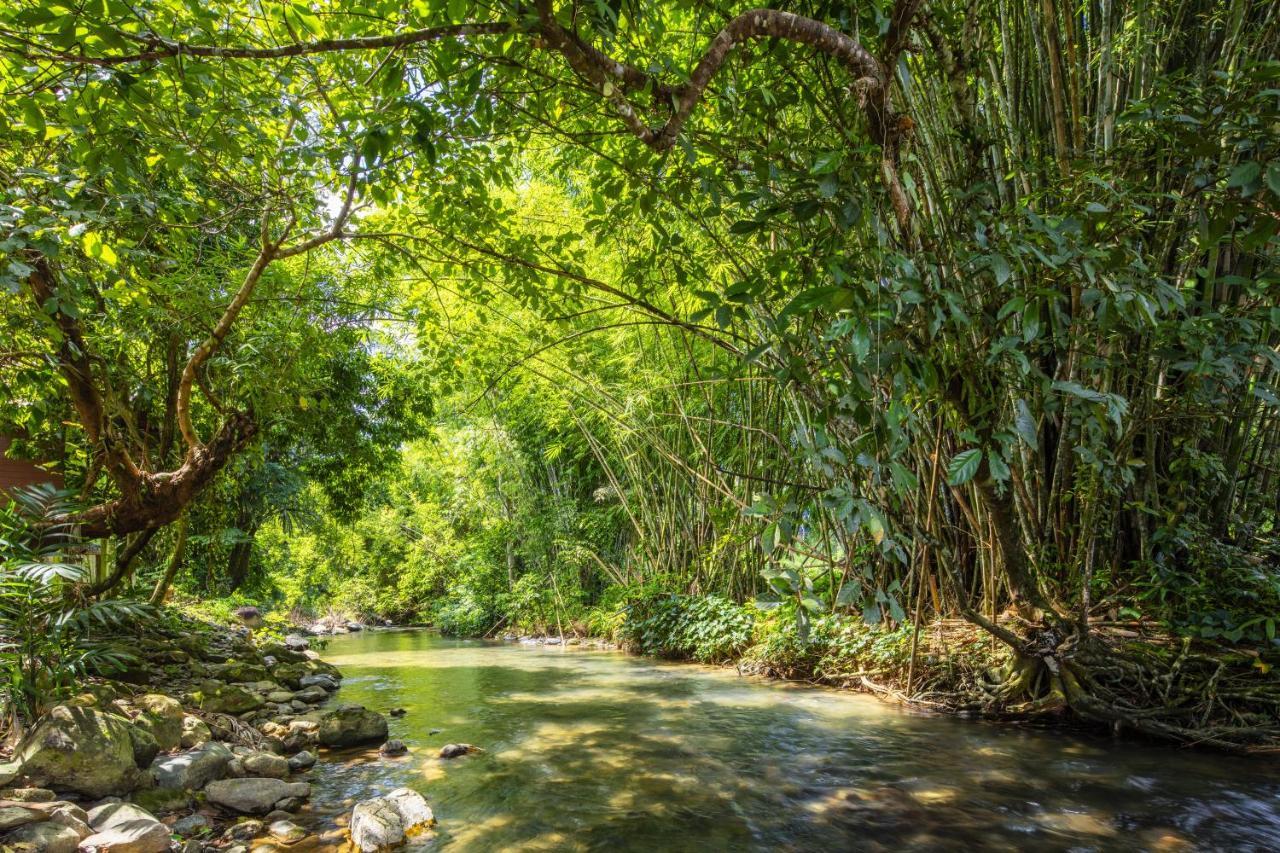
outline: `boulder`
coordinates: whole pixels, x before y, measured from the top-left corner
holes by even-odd
[[[297,689],[303,686],[300,681],[311,673],[305,662],[285,662],[277,664],[270,672],[274,680],[292,689]]]
[[[191,698],[203,711],[232,714],[238,714],[260,708],[264,703],[264,698],[245,688],[213,680],[207,680],[201,683],[200,689],[193,693]]]
[[[167,853],[170,843],[170,830],[148,812],[131,803],[110,803],[89,810],[88,821],[95,833],[81,841],[81,847],[96,849],[100,853]]]
[[[349,825],[352,844],[363,853],[372,853],[393,848],[404,842],[407,834],[431,826],[435,821],[432,811],[420,794],[408,788],[400,788],[383,797],[374,798],[357,804],[353,810]]]
[[[95,709],[57,706],[42,718],[15,750],[14,757],[22,776],[37,785],[72,791],[91,797],[100,797],[132,791],[147,780],[135,758],[135,728],[124,718]]]
[[[349,825],[349,829],[352,843],[361,853],[378,853],[397,847],[405,841],[405,831],[398,812],[391,802],[383,798],[375,798],[357,804],[353,810]]]
[[[129,734],[131,741],[133,757],[136,765],[141,768],[148,767],[152,761],[160,751],[160,745],[148,729],[131,724],[129,728]]]
[[[386,795],[385,799],[392,803],[399,815],[403,826],[407,833],[430,826],[435,823],[434,814],[424,798],[420,793],[408,788],[399,788]]]
[[[328,692],[323,688],[316,685],[303,688],[294,694],[292,699],[310,704],[315,704],[326,701],[329,697]]]
[[[384,741],[388,734],[388,725],[384,716],[359,705],[345,704],[322,715],[319,722],[319,740],[322,745],[333,747],[339,747]]]
[[[306,638],[297,634],[289,634],[284,637],[283,645],[292,651],[299,652],[303,651],[309,648],[311,642]]]
[[[87,814],[80,807],[70,803],[62,803],[49,811],[48,816],[51,823],[57,824],[68,828],[75,832],[80,839],[86,838],[94,833],[88,822]]]
[[[149,732],[156,741],[160,750],[168,752],[181,746],[184,716],[181,704],[173,698],[160,694],[146,694],[133,700],[140,712],[133,722],[137,726]]]
[[[272,643],[260,647],[264,655],[263,661],[270,669],[280,662],[306,662],[307,658],[302,649],[292,649],[285,645],[277,643]]]
[[[271,675],[267,668],[261,664],[239,661],[231,661],[221,667],[218,671],[218,677],[225,681],[235,683],[244,683],[266,681],[271,680]]]
[[[236,812],[247,814],[265,814],[271,811],[278,802],[297,797],[304,798],[310,796],[310,786],[306,783],[288,783],[278,778],[251,778],[229,779],[212,782],[205,787],[205,794],[208,802]]]
[[[178,819],[172,824],[171,831],[176,834],[187,838],[207,833],[211,829],[212,825],[208,817],[200,814],[192,814]]]
[[[278,690],[267,693],[266,700],[269,702],[279,704],[289,703],[293,700],[294,694],[290,691]]]
[[[43,811],[35,809],[30,809],[14,805],[0,807],[0,833],[31,823],[41,822],[48,819],[48,815]]]
[[[241,757],[241,762],[247,776],[286,779],[290,772],[288,759],[282,756],[264,752],[255,752]]]
[[[191,715],[183,716],[180,740],[180,745],[184,748],[191,748],[212,740],[212,734],[208,725],[198,717]]]
[[[326,673],[316,673],[304,676],[300,680],[300,686],[304,688],[315,687],[319,687],[329,692],[336,691],[340,686],[340,680]]]
[[[151,772],[158,786],[162,788],[194,791],[202,789],[210,782],[223,777],[233,756],[227,747],[215,741],[210,741],[198,748],[173,755],[158,757],[151,766]]]
[[[76,832],[68,827],[50,822],[29,823],[16,829],[4,837],[2,846],[8,849],[19,848],[28,845],[37,853],[76,853],[80,843],[80,838]]]
[[[288,765],[290,769],[295,771],[308,769],[315,765],[317,758],[311,752],[304,750],[298,752],[288,759]]]

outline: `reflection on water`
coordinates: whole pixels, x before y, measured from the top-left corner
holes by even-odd
[[[446,640],[425,632],[377,632],[335,638],[324,655],[347,675],[338,700],[358,702],[381,711],[403,706],[409,714],[391,721],[391,737],[403,739],[413,750],[405,759],[381,759],[375,751],[325,755],[312,773],[314,821],[321,830],[342,822],[353,802],[406,784],[424,793],[441,822],[436,835],[423,843],[461,850],[671,851],[676,850],[1103,850],[1280,849],[1280,773],[1271,762],[1065,736],[949,719],[910,715],[855,694],[740,678],[731,671],[657,662],[611,652]],[[440,745],[468,741],[486,752],[450,761],[434,757]]]

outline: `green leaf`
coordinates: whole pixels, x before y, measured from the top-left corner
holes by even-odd
[[[1015,414],[1014,427],[1019,437],[1031,448],[1038,448],[1038,432],[1036,422],[1026,402],[1019,398],[1015,403]]]
[[[996,278],[997,284],[1002,285],[1008,281],[1011,276],[1011,270],[1007,261],[1003,255],[996,253],[988,257],[988,263],[989,267]]]
[[[1255,160],[1237,165],[1232,171],[1227,182],[1227,188],[1240,188],[1246,190],[1258,180],[1261,174],[1261,164]]]
[[[817,176],[829,174],[835,172],[840,166],[843,159],[843,152],[839,151],[827,151],[816,156],[810,169],[810,174]]]
[[[1052,385],[1053,389],[1093,403],[1102,403],[1107,401],[1109,395],[1086,388],[1075,381],[1054,381]]]
[[[1280,196],[1280,161],[1273,161],[1268,164],[1266,172],[1266,183],[1271,192],[1276,196]]]
[[[1003,482],[1009,479],[1011,473],[1002,456],[994,450],[987,453],[987,458],[989,467],[993,478],[998,481]]]
[[[947,467],[949,485],[957,486],[968,482],[975,476],[982,459],[982,452],[976,448],[971,448],[954,455]]]
[[[46,123],[42,112],[37,103],[33,100],[27,100],[23,108],[23,119],[25,126],[34,132],[39,139],[44,140],[46,132]]]
[[[803,596],[800,600],[801,605],[806,609],[813,613],[821,615],[825,612],[825,608],[820,600],[813,596]]]

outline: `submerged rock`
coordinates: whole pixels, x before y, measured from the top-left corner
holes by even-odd
[[[346,704],[325,713],[319,720],[319,742],[324,746],[337,747],[384,741],[388,734],[388,724],[383,716],[360,705]]]
[[[395,757],[404,755],[408,753],[408,748],[404,742],[400,740],[390,740],[382,744],[379,751],[381,755],[388,757]]]
[[[140,769],[134,753],[144,754],[134,747],[140,733],[124,718],[92,708],[57,706],[41,719],[14,752],[15,762],[22,776],[36,785],[72,791],[91,797],[128,793],[144,783],[146,776]]]
[[[445,759],[450,759],[481,751],[478,747],[465,743],[450,743],[440,748],[439,757]]]
[[[285,844],[293,844],[307,837],[309,833],[303,828],[289,820],[279,819],[269,823],[268,830],[273,839]]]

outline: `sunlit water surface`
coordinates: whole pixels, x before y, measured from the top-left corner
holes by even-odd
[[[738,677],[735,671],[647,660],[607,651],[449,640],[427,632],[391,631],[335,637],[323,655],[346,675],[336,701],[360,703],[379,711],[405,707],[407,716],[391,720],[391,734],[411,747],[408,758],[380,759],[376,750],[324,754],[310,777],[314,791],[309,821],[329,843],[355,801],[407,785],[424,793],[440,821],[436,832],[414,843],[458,850],[674,851],[691,850],[1268,850],[1280,849],[1280,768],[1273,762],[905,713],[863,695]],[[448,761],[435,757],[440,745],[452,742],[474,743],[486,752]]]

